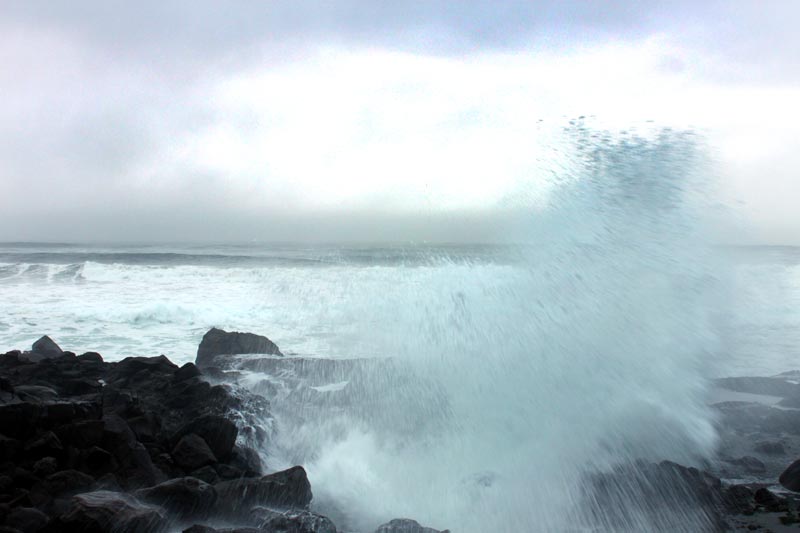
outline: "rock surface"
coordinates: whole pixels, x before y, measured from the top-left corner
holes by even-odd
[[[250,333],[234,332],[229,332],[216,328],[211,328],[204,336],[199,346],[196,358],[196,365],[201,368],[214,365],[216,359],[220,356],[242,354],[254,354],[283,355],[275,344],[266,337]]]

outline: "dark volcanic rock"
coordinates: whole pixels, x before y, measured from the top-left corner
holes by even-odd
[[[38,509],[25,507],[18,507],[10,511],[6,517],[5,524],[8,527],[14,528],[26,533],[35,533],[45,527],[49,521],[49,517]]]
[[[282,512],[278,512],[262,507],[255,507],[251,512],[251,517],[258,525],[258,529],[262,531],[289,533],[337,533],[336,527],[331,520],[324,516],[305,510],[290,510]]]
[[[283,355],[275,344],[266,337],[250,333],[229,332],[216,328],[212,328],[204,336],[199,346],[195,362],[198,367],[213,365],[214,359],[219,355],[253,354]]]
[[[135,494],[140,500],[160,506],[181,518],[200,517],[207,515],[216,501],[217,497],[214,487],[198,479],[191,477],[172,479],[153,487],[139,490]]]
[[[219,514],[230,516],[257,506],[288,508],[305,508],[311,502],[313,495],[304,469],[298,465],[287,470],[264,476],[260,478],[248,478],[219,482],[215,487],[218,497],[216,506]]]
[[[171,455],[177,465],[187,471],[192,471],[217,462],[216,458],[204,439],[193,433],[191,433],[182,437],[178,442],[172,451]]]
[[[449,533],[449,530],[445,530],[441,531],[426,527],[421,526],[418,522],[408,519],[394,519],[389,522],[378,527],[374,533]]]
[[[47,358],[53,358],[62,356],[64,352],[49,336],[45,335],[32,344],[32,352],[43,356]]]
[[[231,421],[224,417],[216,415],[204,415],[191,421],[181,428],[175,436],[173,440],[177,441],[186,435],[192,433],[201,437],[212,451],[215,457],[221,460],[227,460],[230,456],[235,444],[238,431],[236,425]]]
[[[796,492],[800,492],[800,460],[796,460],[785,469],[779,476],[779,483],[788,489]]]
[[[162,513],[155,507],[143,505],[123,494],[109,491],[96,491],[73,496],[69,510],[61,516],[58,530],[67,533],[105,533],[109,532],[132,533],[156,532],[164,530],[167,524]]]
[[[658,464],[638,462],[618,467],[611,472],[595,475],[589,481],[587,499],[587,509],[592,515],[592,524],[599,525],[601,530],[622,531],[688,531],[687,524],[697,531],[725,531],[725,496],[720,480],[706,472],[667,461]]]

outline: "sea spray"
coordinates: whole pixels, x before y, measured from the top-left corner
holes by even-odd
[[[391,357],[392,363],[371,365],[348,385],[352,402],[320,418],[292,419],[290,407],[279,421],[282,431],[271,454],[291,453],[293,461],[306,461],[318,501],[347,509],[350,526],[364,531],[393,516],[410,516],[432,526],[463,532],[569,531],[609,527],[609,519],[591,508],[590,475],[643,459],[692,463],[711,454],[715,441],[711,412],[706,405],[705,367],[718,342],[711,323],[720,287],[709,274],[716,267],[702,229],[697,140],[689,133],[659,131],[648,136],[599,134],[577,122],[566,132],[573,147],[551,184],[546,208],[530,214],[522,230],[527,242],[516,250],[511,263],[474,265],[441,261],[436,265],[409,268],[391,285],[382,284],[380,266],[364,271],[337,303],[337,323],[353,323],[361,339],[379,357]],[[631,482],[626,526],[633,530],[702,530],[709,522],[700,509],[678,509],[670,520],[657,523],[639,504]]]

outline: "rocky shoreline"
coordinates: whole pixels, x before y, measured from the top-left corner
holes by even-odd
[[[346,529],[314,511],[312,489],[302,465],[267,474],[257,451],[268,437],[256,421],[270,420],[270,396],[236,386],[236,372],[230,370],[230,357],[237,354],[264,354],[273,357],[246,363],[270,367],[280,360],[297,375],[309,362],[284,358],[278,347],[264,336],[213,329],[204,336],[195,362],[178,367],[165,357],[133,357],[106,363],[98,353],[67,353],[45,335],[27,351],[12,351],[0,356],[0,532],[141,532],[145,531],[303,533],[344,533]],[[799,525],[800,460],[800,422],[800,385],[790,373],[770,378],[732,378],[716,382],[723,396],[715,405],[721,438],[719,460],[705,465],[704,470],[671,463],[637,463],[591,477],[591,512],[607,530],[628,530],[633,522],[626,512],[635,493],[635,508],[652,514],[659,530],[674,530],[668,519],[672,508],[698,513],[708,531],[794,531]],[[407,519],[395,519],[379,527],[374,533],[442,533]],[[329,375],[342,375],[343,364],[321,361]]]
[[[264,437],[252,419],[269,416],[269,402],[260,396],[218,381],[225,374],[211,364],[216,356],[235,353],[281,354],[266,337],[210,330],[197,353],[200,368],[191,362],[179,367],[164,357],[130,357],[118,362],[105,362],[98,353],[76,354],[64,351],[46,335],[35,343],[30,351],[13,351],[0,355],[0,532],[135,532],[168,531],[244,533],[248,532],[337,533],[331,520],[308,509],[314,495],[302,465],[265,475],[259,456],[251,446]],[[378,528],[375,533],[437,533],[408,519],[396,519]]]

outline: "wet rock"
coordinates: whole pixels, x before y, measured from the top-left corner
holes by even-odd
[[[416,521],[408,519],[394,519],[389,522],[382,525],[377,528],[374,533],[449,533],[449,530],[442,530],[442,531],[422,526]]]
[[[217,462],[216,458],[204,439],[194,433],[189,433],[181,438],[172,450],[171,455],[177,465],[187,471],[192,471]]]
[[[199,367],[212,366],[216,356],[242,354],[260,354],[283,355],[275,344],[266,337],[250,333],[229,332],[216,328],[212,328],[204,336],[198,348],[195,364]]]
[[[36,505],[41,505],[46,503],[56,497],[67,497],[89,489],[94,483],[94,478],[81,472],[74,470],[65,470],[51,475],[46,478],[32,487],[30,497],[32,502]]]
[[[39,402],[53,400],[58,397],[58,392],[55,390],[49,387],[37,385],[22,385],[15,388],[15,393],[22,401],[28,401]]]
[[[235,444],[238,433],[236,425],[231,421],[225,417],[214,415],[206,415],[197,418],[191,421],[181,428],[175,436],[173,440],[177,441],[187,434],[193,433],[202,438],[211,450],[214,456],[220,460],[227,460],[230,456]]]
[[[204,525],[196,524],[192,526],[183,530],[182,533],[216,533],[220,530]]]
[[[69,442],[70,444],[79,448],[87,448],[100,445],[102,444],[105,428],[105,423],[101,420],[81,420],[73,423],[64,425],[56,429],[56,433],[62,441]]]
[[[189,362],[185,364],[176,371],[173,377],[173,381],[179,382],[188,379],[200,376],[201,372],[194,363]]]
[[[800,460],[797,460],[792,463],[780,474],[779,479],[780,484],[791,491],[800,492]]]
[[[4,462],[13,459],[21,448],[22,444],[18,440],[9,438],[4,435],[0,434],[0,461]]]
[[[237,446],[231,456],[228,464],[239,472],[234,477],[257,477],[262,475],[262,467],[261,460],[257,452],[251,448]],[[230,477],[221,474],[224,477]]]
[[[84,461],[87,469],[94,475],[100,475],[112,472],[118,468],[118,464],[113,455],[104,449],[97,446],[93,446],[87,450],[86,449]]]
[[[27,507],[19,507],[10,510],[5,519],[5,526],[14,528],[26,533],[34,533],[39,531],[45,527],[49,521],[49,517],[38,509]]]
[[[337,533],[336,527],[331,520],[324,516],[305,510],[291,510],[280,512],[261,507],[256,507],[250,512],[251,517],[258,525],[258,530],[265,531],[287,533]]]
[[[788,510],[788,505],[786,499],[777,496],[766,488],[763,487],[756,490],[753,496],[753,500],[759,505],[763,507],[770,512],[784,512]]]
[[[58,467],[58,461],[53,457],[45,457],[40,459],[33,464],[33,472],[37,477],[43,478],[53,474],[57,471]]]
[[[220,482],[215,485],[218,497],[216,507],[219,514],[224,515],[235,515],[241,511],[245,511],[257,506],[287,508],[306,508],[313,498],[311,488],[304,469],[300,465],[286,470],[258,478],[246,478]]]
[[[64,453],[64,448],[60,440],[54,432],[48,431],[26,444],[25,449],[26,454],[32,457],[53,456],[60,456]]]
[[[726,488],[724,492],[724,504],[727,511],[731,514],[743,514],[748,515],[754,512],[753,490],[749,487],[745,485],[733,485]]]
[[[76,496],[72,498],[69,510],[61,516],[59,526],[64,533],[105,533],[111,531],[123,533],[156,532],[166,530],[167,523],[161,511],[155,507],[141,504],[123,494],[107,491],[95,491]]]
[[[31,352],[43,356],[46,358],[53,358],[63,356],[63,351],[49,336],[45,335],[33,343]]]
[[[95,352],[87,352],[76,357],[80,362],[95,363],[103,363],[103,358],[99,353]]]
[[[217,497],[214,487],[198,479],[191,477],[172,479],[153,487],[138,490],[135,495],[142,501],[158,505],[169,511],[181,519],[195,517],[202,517],[208,514],[216,501]]]
[[[220,477],[212,466],[206,466],[190,473],[192,477],[199,479],[205,482],[213,485],[220,481]]]

